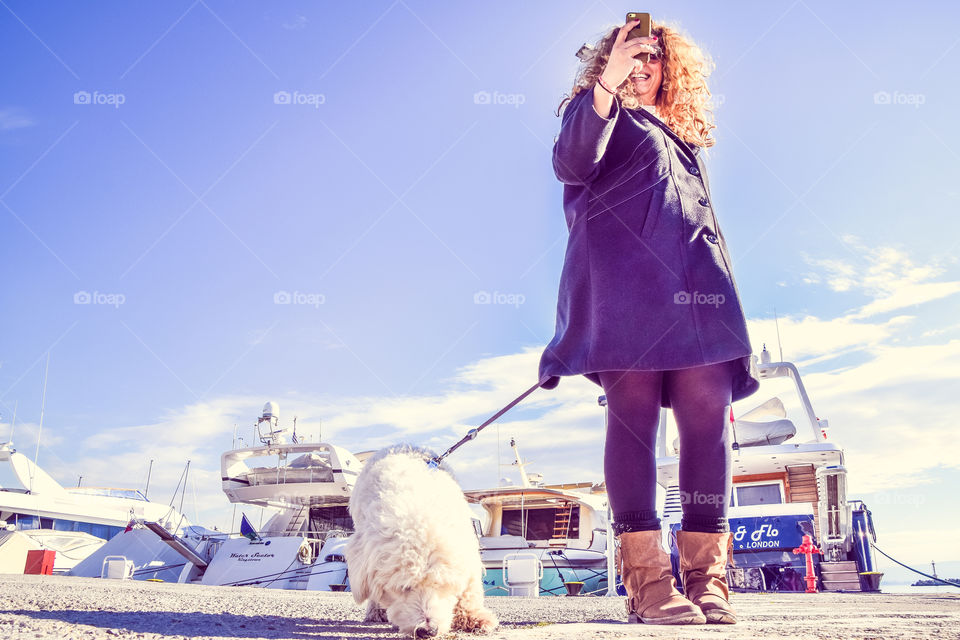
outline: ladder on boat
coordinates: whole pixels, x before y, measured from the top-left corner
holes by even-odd
[[[309,505],[304,505],[299,510],[291,519],[287,525],[284,532],[286,534],[295,534],[300,533],[301,530],[305,521],[309,515]]]
[[[552,540],[567,539],[570,537],[571,523],[575,505],[571,503],[566,510],[562,510],[558,509],[555,513],[554,528],[552,535]]]

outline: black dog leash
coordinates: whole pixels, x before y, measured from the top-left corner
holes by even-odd
[[[509,403],[479,426],[468,431],[466,435],[459,441],[448,449],[442,454],[430,460],[428,465],[432,467],[439,467],[441,461],[461,446],[467,442],[474,439],[482,429],[492,423],[539,387],[540,383],[538,382]]]

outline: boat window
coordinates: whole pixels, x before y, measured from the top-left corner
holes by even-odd
[[[111,536],[110,529],[112,528],[107,525],[91,524],[90,527],[90,533],[96,537],[108,540]]]
[[[126,489],[95,487],[75,487],[67,490],[71,493],[106,497],[121,498],[132,500],[148,501],[141,491],[133,489]]]
[[[840,519],[839,496],[839,479],[836,474],[826,475],[827,495],[827,508],[828,538],[835,538],[840,536]]]
[[[353,531],[354,526],[347,505],[333,505],[329,506],[314,506],[310,507],[309,514],[310,523],[309,528],[310,533],[318,534],[333,530]]]
[[[781,491],[779,482],[769,484],[756,484],[740,486],[735,486],[736,498],[737,506],[744,506],[768,504],[777,504],[782,503]]]
[[[75,526],[74,531],[83,532],[105,540],[109,540],[115,535],[123,530],[123,528],[106,525],[81,522],[74,522]]]
[[[124,527],[115,526],[41,517],[33,515],[13,514],[12,521],[19,530],[38,530],[71,531],[88,533],[104,540],[108,540],[118,533],[124,531]]]
[[[572,509],[568,506],[558,508],[510,509],[504,509],[502,513],[501,535],[515,535],[522,536],[529,540],[544,540],[574,538],[579,538],[579,505],[573,505]]]

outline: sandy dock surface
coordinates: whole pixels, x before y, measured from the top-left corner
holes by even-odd
[[[63,639],[130,638],[156,639],[209,638],[218,640],[260,638],[303,639],[401,638],[389,625],[361,623],[362,609],[354,603],[350,594],[272,590],[247,587],[222,587],[48,576],[0,575],[0,639],[51,638]],[[948,594],[735,594],[732,599],[742,618],[738,625],[658,626],[625,623],[623,598],[488,598],[487,602],[501,618],[501,627],[490,635],[454,634],[462,638],[526,640],[585,640],[597,638],[723,638],[912,639],[960,639],[960,595]]]

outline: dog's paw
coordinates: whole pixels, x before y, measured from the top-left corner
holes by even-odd
[[[497,617],[488,609],[482,607],[475,610],[469,611],[459,608],[455,613],[452,629],[458,631],[484,633],[488,633],[496,629],[499,623]]]
[[[386,610],[374,604],[369,604],[366,613],[364,620],[366,622],[384,623],[388,622]]]

